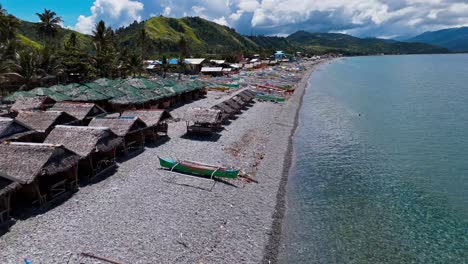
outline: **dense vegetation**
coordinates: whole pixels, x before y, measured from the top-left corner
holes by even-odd
[[[376,39],[361,39],[342,34],[314,34],[302,31],[297,32],[286,38],[280,37],[253,36],[247,37],[238,34],[234,29],[214,23],[198,17],[170,18],[160,16],[141,22],[135,22],[127,27],[114,30],[101,21],[96,24],[92,35],[86,35],[61,27],[61,17],[54,12],[46,9],[41,13],[37,13],[40,22],[34,23],[19,20],[0,7],[0,94],[19,89],[26,90],[36,87],[60,83],[81,82],[103,77],[114,78],[140,75],[143,70],[143,59],[162,59],[163,65],[162,70],[163,76],[172,67],[180,73],[185,70],[184,58],[189,57],[223,58],[234,61],[242,55],[249,55],[253,53],[259,53],[264,56],[269,56],[279,49],[292,53],[299,51],[310,54],[339,53],[347,55],[377,54],[382,53],[392,54],[409,53],[433,53],[446,52],[445,49],[425,44],[394,42]],[[168,66],[168,57],[178,57],[179,65]]]
[[[418,42],[423,43],[440,46],[448,49],[455,52],[468,52],[468,27],[462,27],[460,28],[453,28],[447,29],[431,32],[426,32],[422,34],[408,40],[408,42]]]
[[[287,37],[287,40],[294,45],[298,46],[310,53],[322,54],[327,53],[339,53],[347,55],[387,54],[412,54],[435,53],[445,53],[449,50],[442,48],[426,44],[391,41],[373,38],[369,38],[363,39],[344,34],[330,33],[311,33],[303,31],[299,31]]]

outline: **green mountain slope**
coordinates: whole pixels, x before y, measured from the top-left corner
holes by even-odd
[[[459,28],[452,28],[431,32],[426,32],[422,34],[408,40],[408,41],[413,42],[418,42],[430,44],[439,46],[444,47],[452,51],[459,52],[468,52],[468,27],[463,27]]]
[[[33,47],[37,47],[43,44],[44,40],[37,32],[37,23],[34,23],[20,20],[20,24],[19,33],[20,38],[23,43],[27,43]],[[64,28],[58,30],[56,38],[55,37],[53,45],[57,46],[61,46],[68,38],[71,33],[74,32],[73,30]],[[79,33],[75,31],[78,37],[78,41],[83,48],[90,50],[92,47],[92,41],[91,36]]]
[[[117,29],[117,37],[122,44],[132,49],[140,47],[139,37],[143,28],[146,30],[149,40],[148,46],[149,54],[168,53],[177,53],[179,48],[178,45],[179,40],[183,37],[187,40],[189,48],[190,54],[204,54],[208,53],[215,54],[231,53],[237,51],[258,49],[257,45],[249,39],[239,34],[232,29],[198,17],[170,18],[160,16],[138,23],[136,22],[125,28]]]
[[[433,53],[448,53],[447,49],[427,44],[417,43],[410,43],[371,38],[363,39],[344,34],[330,33],[311,33],[303,31],[299,31],[287,37],[290,42],[301,47],[309,52],[316,53],[326,53],[333,52],[351,55],[380,54],[382,53],[389,54],[410,54]]]

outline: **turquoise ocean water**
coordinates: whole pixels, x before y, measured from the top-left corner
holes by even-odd
[[[283,229],[280,263],[468,263],[468,55],[424,55],[420,56],[390,56],[343,58],[321,67],[311,78],[300,113],[298,129],[294,138],[294,163],[288,183],[287,208]]]

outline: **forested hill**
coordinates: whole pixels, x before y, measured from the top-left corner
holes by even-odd
[[[448,53],[447,49],[432,45],[419,43],[411,43],[372,38],[359,38],[344,34],[332,33],[311,33],[303,31],[299,31],[287,37],[287,40],[294,45],[298,46],[309,52],[316,53],[328,53],[332,52],[341,53],[349,55],[384,54],[411,54],[434,53]]]
[[[344,34],[326,33],[311,33],[303,31],[299,31],[287,37],[253,36],[242,36],[233,29],[198,17],[171,18],[159,16],[140,22],[135,22],[127,27],[117,29],[115,33],[115,41],[132,50],[140,49],[141,32],[145,28],[146,36],[146,54],[151,57],[161,54],[175,54],[179,52],[179,42],[182,37],[187,41],[189,54],[193,56],[199,56],[211,54],[225,55],[229,54],[259,52],[270,54],[275,50],[280,49],[289,52],[299,51],[307,53],[319,54],[330,53],[339,53],[347,55],[390,54],[447,53],[447,49],[427,44],[401,42],[378,39],[363,39]],[[37,46],[44,41],[37,32],[35,23],[22,21],[19,32],[23,42],[31,46]],[[77,33],[80,44],[85,49],[92,50],[92,36]],[[55,40],[58,44],[63,43],[73,31],[69,29],[60,29]]]
[[[468,27],[461,27],[459,28],[453,28],[445,29],[437,31],[430,32],[426,32],[422,34],[408,40],[410,42],[418,42],[430,44],[439,46],[444,47],[452,51],[457,52],[468,52]]]

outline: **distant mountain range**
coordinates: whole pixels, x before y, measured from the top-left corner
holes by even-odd
[[[430,32],[426,32],[422,34],[407,40],[409,42],[417,42],[435,45],[446,48],[454,52],[468,52],[468,27],[462,27],[458,28],[452,28],[436,31]]]
[[[144,28],[148,37],[148,55],[158,57],[161,53],[172,54],[178,53],[179,47],[178,43],[181,37],[185,38],[188,43],[190,54],[194,56],[203,56],[211,54],[225,54],[257,52],[268,54],[280,49],[290,53],[297,51],[316,54],[333,53],[340,53],[346,55],[391,54],[447,53],[447,49],[428,44],[402,42],[368,38],[363,39],[344,34],[326,33],[311,33],[303,31],[299,31],[287,37],[253,36],[242,36],[233,29],[198,17],[171,18],[159,16],[140,22],[135,22],[127,27],[123,27],[116,30],[116,39],[122,45],[134,50],[139,49],[141,32]],[[42,41],[35,29],[35,23],[22,21],[20,31],[22,42],[32,46],[38,46]],[[92,40],[91,36],[78,33],[81,45],[87,49],[92,49]],[[61,29],[56,40],[62,43],[73,30],[68,29]]]

